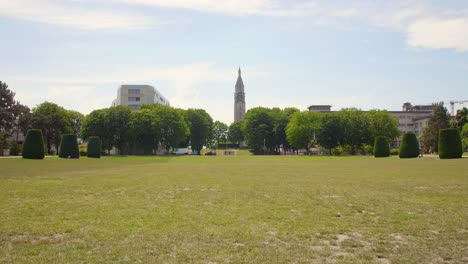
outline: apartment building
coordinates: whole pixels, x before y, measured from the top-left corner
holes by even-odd
[[[118,89],[117,94],[117,98],[113,101],[112,106],[129,106],[132,110],[136,110],[140,109],[141,105],[148,104],[155,104],[170,105],[169,101],[157,90],[153,87],[148,85],[121,85]]]

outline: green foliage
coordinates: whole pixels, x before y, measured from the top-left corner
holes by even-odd
[[[420,152],[419,147],[419,143],[417,139],[415,134],[411,132],[410,132],[403,134],[403,137],[399,152],[399,157],[402,158],[416,158],[419,156]]]
[[[372,145],[366,144],[364,144],[359,148],[361,156],[362,155],[373,155],[374,151],[374,147]]]
[[[63,135],[62,135],[60,144],[59,149],[59,157],[62,158],[66,158],[79,159],[79,150],[76,135],[74,134],[65,134]]]
[[[69,117],[71,123],[71,127],[72,131],[77,137],[78,138],[82,138],[81,133],[81,127],[84,121],[85,117],[84,115],[79,112],[71,110],[67,110],[67,113]]]
[[[468,124],[465,124],[463,127],[461,134],[462,141],[464,150],[468,150]]]
[[[222,143],[222,141],[225,145],[227,140],[228,134],[228,126],[222,122],[218,121],[215,121],[213,125],[213,143],[215,147],[219,147],[220,143]]]
[[[320,145],[325,148],[329,150],[329,154],[331,155],[334,148],[338,148],[339,145],[344,142],[345,135],[344,134],[344,123],[339,113],[324,113],[323,115],[321,127],[321,132],[318,136],[318,140]],[[340,147],[341,151],[340,156],[343,151],[344,150]]]
[[[23,144],[22,155],[23,159],[44,159],[44,153],[45,153],[43,137],[42,132],[40,129],[30,129],[27,133],[26,137]]]
[[[368,119],[369,118],[371,138],[375,138],[381,136],[386,137],[387,141],[391,141],[397,138],[401,135],[401,131],[399,130],[398,123],[398,119],[394,117],[390,116],[389,112],[385,110],[371,110],[367,112]]]
[[[237,122],[233,122],[229,127],[228,132],[228,139],[230,142],[234,142],[239,144],[244,141],[244,135],[242,129],[242,121],[235,121]]]
[[[467,125],[468,121],[468,110],[466,107],[462,107],[464,108],[458,110],[454,119],[452,123],[452,127],[457,128],[460,130],[462,130],[466,123]]]
[[[92,136],[98,136],[101,140],[103,148],[110,152],[110,151],[114,145],[114,138],[112,134],[114,132],[109,128],[110,124],[108,118],[108,108],[106,109],[101,109],[92,111],[85,119],[82,125],[81,131],[81,135],[84,140],[88,139]]]
[[[336,155],[334,156],[339,156],[343,154],[344,152],[344,151],[342,146],[336,146],[336,147],[331,149],[331,154]]]
[[[61,138],[61,134],[73,133],[72,127],[72,123],[70,117],[68,113],[64,108],[53,103],[48,102],[44,102],[33,109],[32,114],[32,123],[33,127],[39,128],[43,131],[48,153],[51,154],[52,152],[52,146],[58,147],[60,143]]]
[[[429,119],[427,128],[423,130],[421,137],[421,142],[423,146],[423,149],[431,149],[435,152],[438,152],[439,130],[449,128],[450,124],[450,119],[451,119],[450,115],[447,110],[444,106],[443,102],[433,104],[434,107],[430,119]]]
[[[248,145],[255,154],[260,154],[267,150],[263,148],[272,149],[274,145],[274,120],[270,113],[270,109],[261,107],[257,107],[251,109],[247,112],[244,120],[242,130]]]
[[[9,132],[13,129],[14,125],[15,118],[13,114],[13,107],[15,104],[15,99],[14,101],[15,93],[9,89],[7,84],[0,81],[0,130],[5,136],[5,137],[9,136]],[[0,147],[0,151],[2,150]]]
[[[399,155],[399,149],[395,148],[391,148],[393,149],[390,149],[390,155],[394,156]]]
[[[85,145],[80,145],[78,146],[79,148],[79,155],[82,156],[87,156],[87,146]]]
[[[343,143],[351,146],[351,154],[355,154],[357,148],[363,144],[371,143],[371,139],[372,137],[370,129],[370,121],[368,117],[364,111],[354,108],[340,110],[337,114],[341,116],[341,119],[343,123],[344,134]]]
[[[440,130],[439,135],[439,150],[438,154],[441,159],[446,159],[461,158],[463,154],[462,142],[459,130],[455,128],[451,128],[449,129],[444,129]]]
[[[207,144],[212,134],[213,121],[211,117],[205,110],[201,109],[188,109],[186,113],[187,115],[189,131],[190,131],[190,140],[191,146],[193,151],[197,152],[199,154],[204,145],[208,145]]]
[[[152,126],[155,132],[155,142],[159,142],[159,143],[168,153],[171,148],[173,149],[178,147],[180,143],[184,141],[188,137],[190,132],[183,113],[179,110],[168,106],[156,104],[154,105],[146,105],[142,106],[141,110],[147,109],[151,109],[153,118],[152,121]]]
[[[375,138],[374,149],[374,156],[377,157],[389,157],[390,155],[390,151],[389,144],[386,137],[380,136]]]
[[[153,125],[153,119],[155,119],[154,111],[150,109],[143,109],[136,111],[132,111],[131,114],[129,126],[131,138],[133,148],[132,152],[137,150],[139,146],[143,150],[143,154],[146,155],[152,154],[153,149],[157,149],[157,141],[155,129]]]
[[[319,113],[305,111],[303,112],[297,112],[292,115],[291,120],[286,128],[286,132],[288,141],[291,146],[296,149],[305,149],[308,154],[310,148],[317,142],[316,139],[320,132],[322,115]]]
[[[102,145],[101,141],[99,137],[93,136],[94,137],[89,137],[87,147],[87,156],[90,158],[100,158],[101,156],[101,151]]]

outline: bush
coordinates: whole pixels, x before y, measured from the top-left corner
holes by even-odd
[[[42,132],[40,129],[30,129],[27,133],[26,137],[23,144],[22,155],[23,159],[44,159],[45,154],[45,150],[43,137]]]
[[[394,156],[399,155],[399,149],[395,148],[391,149],[390,150],[390,155],[396,155]]]
[[[400,145],[399,156],[401,158],[416,158],[419,156],[420,152],[419,147],[419,143],[417,139],[415,134],[411,132],[410,132],[403,134],[403,138],[401,146]]]
[[[79,159],[79,150],[76,135],[72,134],[64,134],[63,136],[62,134],[59,150],[59,157],[62,158],[68,158]]]
[[[459,130],[455,128],[449,129],[441,129],[439,132],[439,143],[438,147],[439,153],[439,159],[448,159],[461,158],[463,154],[462,142]]]
[[[90,158],[100,158],[101,156],[101,141],[99,137],[90,137],[88,141],[87,150],[87,156]]]
[[[362,155],[373,155],[373,146],[372,146],[368,144],[363,144],[359,149],[359,153]]]
[[[80,156],[87,156],[87,146],[85,145],[79,145],[79,152]]]
[[[386,138],[384,137],[378,136],[380,137],[376,137],[374,143],[374,156],[377,157],[389,157],[390,155],[390,150],[388,142]]]
[[[332,149],[332,154],[336,156],[339,156],[343,154],[343,152],[344,152],[342,147],[341,146],[337,146],[337,147]]]

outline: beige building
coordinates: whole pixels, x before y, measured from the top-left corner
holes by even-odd
[[[148,104],[155,104],[170,105],[169,101],[158,91],[154,87],[147,85],[122,85],[118,88],[117,97],[113,102],[111,106],[129,106],[132,110],[136,110],[140,109],[141,105]]]
[[[402,111],[389,111],[390,115],[398,119],[399,124],[399,128],[403,133],[407,132],[411,132],[415,133],[418,139],[422,131],[423,127],[427,126],[430,117],[432,113],[433,105],[417,105],[413,106],[409,103],[404,103]],[[390,143],[391,147],[396,148],[400,147],[402,137]]]

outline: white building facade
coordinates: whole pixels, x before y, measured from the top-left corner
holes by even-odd
[[[148,85],[121,85],[118,89],[117,94],[117,98],[113,101],[112,106],[127,106],[134,110],[138,110],[142,105],[149,104],[160,104],[169,106],[170,104],[168,100],[157,90],[153,87]]]

